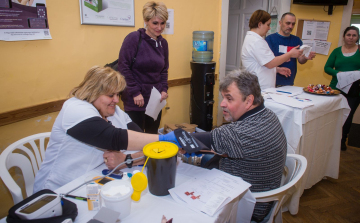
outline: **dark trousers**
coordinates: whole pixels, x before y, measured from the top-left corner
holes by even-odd
[[[348,117],[347,118],[343,126],[342,133],[342,142],[345,143],[351,126],[353,117],[356,110],[360,103],[360,98],[359,96],[355,97],[351,97],[343,93],[342,93],[346,98],[348,102],[348,104],[351,110]]]
[[[158,134],[158,130],[160,125],[162,111],[160,111],[159,116],[158,114],[157,120],[153,121],[155,120],[151,117],[145,114],[145,111],[126,111],[126,112],[132,120],[135,123],[146,133]]]

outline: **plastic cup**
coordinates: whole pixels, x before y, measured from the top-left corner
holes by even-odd
[[[102,188],[100,193],[105,206],[106,207],[120,213],[119,218],[119,219],[123,219],[124,218],[130,214],[131,206],[131,196],[133,192],[132,184],[128,181],[122,180],[115,180],[105,184]],[[120,196],[106,196],[103,192],[108,190],[112,187],[116,187],[122,185],[124,185],[130,188],[130,190],[126,195]]]

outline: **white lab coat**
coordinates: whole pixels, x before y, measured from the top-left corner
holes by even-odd
[[[264,90],[271,87],[275,87],[276,77],[276,68],[270,69],[264,66],[266,64],[275,58],[273,53],[265,40],[261,36],[256,33],[252,31],[248,31],[245,38],[242,48],[242,52],[241,57],[244,68],[248,71],[258,76],[258,78],[261,90]]]
[[[74,97],[67,100],[64,104],[53,126],[49,143],[45,153],[45,158],[38,173],[36,174],[34,186],[34,193],[42,189],[49,189],[54,190],[62,186],[78,177],[95,168],[103,163],[103,150],[99,149],[94,146],[86,144],[66,134],[67,130],[73,127],[77,124],[87,119],[94,117],[101,117],[101,116],[97,109],[92,104]],[[117,128],[127,129],[127,124],[132,121],[129,116],[116,105],[116,110],[114,115],[107,119]]]

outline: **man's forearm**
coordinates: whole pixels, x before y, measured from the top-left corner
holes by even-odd
[[[145,160],[145,158],[143,152],[139,151],[141,152],[138,152],[131,154],[132,159],[138,158],[140,157],[144,157],[141,159],[137,160],[133,162],[133,166],[144,164]]]

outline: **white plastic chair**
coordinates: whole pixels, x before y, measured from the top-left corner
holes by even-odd
[[[268,223],[272,223],[274,221],[277,223],[282,222],[282,212],[281,207],[287,200],[296,190],[296,183],[301,179],[305,172],[307,166],[307,162],[306,158],[300,155],[296,154],[287,154],[286,163],[286,169],[287,175],[286,173],[284,181],[283,186],[276,189],[264,192],[255,192],[251,194],[256,198],[256,202],[268,202],[275,201],[274,205],[272,209]]]
[[[33,194],[33,187],[35,175],[38,171],[40,167],[45,154],[45,149],[47,145],[45,145],[45,139],[50,137],[50,132],[49,132],[32,135],[27,137],[19,140],[10,145],[1,153],[0,158],[0,176],[4,183],[7,187],[11,193],[13,198],[14,204],[16,204],[23,200],[22,192],[20,187],[15,181],[10,174],[8,170],[13,167],[19,167],[21,170],[24,178],[26,193],[27,197]],[[12,152],[17,149],[21,150],[21,153],[15,152],[17,153]],[[23,155],[24,153],[28,156]]]

